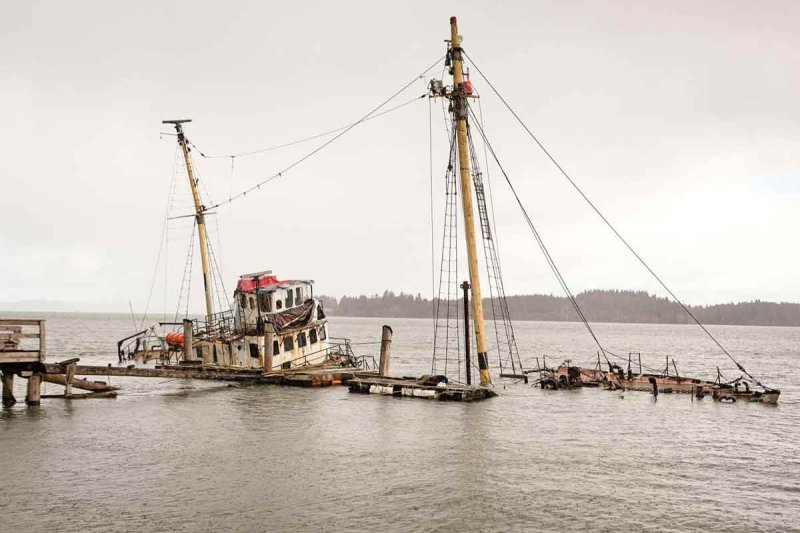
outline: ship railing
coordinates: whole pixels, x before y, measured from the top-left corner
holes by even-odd
[[[209,318],[204,318],[192,319],[193,336],[202,336],[219,339],[224,338],[232,334],[235,330],[235,321],[233,312],[230,309],[212,314]]]

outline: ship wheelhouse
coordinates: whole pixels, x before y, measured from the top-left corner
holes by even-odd
[[[280,280],[269,271],[241,275],[234,296],[234,312],[235,330],[242,336],[233,343],[233,352],[244,353],[250,357],[240,357],[239,361],[250,359],[249,363],[241,366],[266,367],[266,360],[271,359],[271,369],[285,369],[319,363],[325,358],[329,349],[327,323],[321,303],[313,297],[313,280]]]

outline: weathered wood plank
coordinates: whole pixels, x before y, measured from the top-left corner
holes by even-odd
[[[0,350],[0,364],[7,363],[13,363],[36,362],[40,361],[41,357],[39,351],[4,351]]]
[[[39,326],[39,331],[40,335],[39,344],[39,349],[41,356],[41,361],[44,361],[46,357],[46,331],[45,320],[41,320]]]
[[[110,386],[106,382],[96,381],[91,381],[73,377],[72,382],[72,387],[95,392],[118,390],[120,389],[118,387]],[[42,379],[47,382],[56,384],[66,386],[66,375],[56,374],[43,374]]]
[[[45,322],[44,320],[34,319],[0,319],[0,325],[9,325],[16,326],[14,325],[25,326],[39,326]]]
[[[63,394],[55,394],[41,395],[41,398],[46,399],[81,399],[104,398],[117,398],[117,391],[104,391],[102,392],[81,393],[69,395]]]
[[[228,381],[259,381],[262,375],[260,371],[252,372],[234,369],[233,370],[211,369],[204,367],[137,368],[76,365],[75,375],[92,376],[148,377],[184,379],[204,379]],[[45,364],[47,374],[64,374],[65,370],[62,366],[53,364]]]

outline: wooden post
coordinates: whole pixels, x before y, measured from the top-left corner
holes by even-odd
[[[2,377],[2,406],[8,407],[12,406],[17,402],[13,394],[13,382],[14,374],[7,372],[3,372]]]
[[[41,388],[41,374],[36,373],[28,378],[27,391],[25,401],[28,406],[37,406],[40,404]]]
[[[384,324],[382,331],[382,335],[379,366],[379,374],[384,377],[388,376],[391,352],[392,337],[393,331],[390,326]]]
[[[77,362],[73,362],[66,365],[65,370],[65,397],[70,397],[72,394],[72,388]]]
[[[272,372],[273,366],[273,353],[274,337],[274,333],[267,331],[269,332],[265,332],[265,348],[264,367],[266,372]]]
[[[39,320],[39,345],[40,361],[44,361],[46,357],[46,331],[45,320]]]
[[[192,320],[188,319],[183,319],[184,335],[184,361],[194,361],[193,336],[193,327]]]

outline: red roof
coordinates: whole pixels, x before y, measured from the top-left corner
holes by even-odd
[[[295,280],[278,280],[276,276],[268,275],[262,275],[257,278],[258,288],[262,288],[277,285],[290,284],[295,283]],[[254,278],[240,278],[238,282],[236,290],[242,292],[254,292],[256,285]]]

